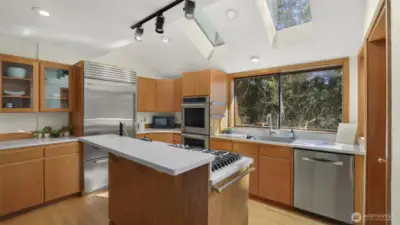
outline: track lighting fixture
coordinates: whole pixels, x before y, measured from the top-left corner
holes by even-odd
[[[164,32],[163,28],[164,26],[165,19],[163,15],[158,15],[156,19],[156,27],[155,31],[160,34],[163,34]]]
[[[165,19],[163,15],[163,13],[176,6],[182,3],[183,2],[185,2],[184,10],[186,19],[192,19],[194,18],[195,8],[195,1],[193,0],[176,0],[143,19],[139,21],[135,24],[130,27],[132,30],[136,30],[135,33],[135,39],[140,42],[143,38],[144,29],[141,26],[153,19],[156,18],[155,31],[160,34],[164,34],[164,27]]]
[[[142,27],[143,26],[138,26],[140,27],[136,28],[135,36],[135,40],[140,41],[142,41],[143,38],[144,30]]]
[[[184,9],[185,13],[185,17],[188,19],[192,19],[194,18],[195,8],[195,4],[194,0],[186,0],[185,3]]]

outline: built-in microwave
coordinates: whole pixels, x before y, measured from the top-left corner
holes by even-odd
[[[167,116],[153,116],[152,123],[152,128],[170,129],[176,128],[175,127],[175,117]]]
[[[182,107],[182,133],[186,133],[206,135],[210,135],[210,104],[208,95],[203,97],[184,97]]]

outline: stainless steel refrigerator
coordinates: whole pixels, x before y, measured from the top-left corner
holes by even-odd
[[[132,71],[91,62],[84,62],[84,136],[107,134],[121,134],[120,123],[124,124],[123,134],[134,138],[136,134],[136,73]],[[88,193],[108,187],[108,153],[93,146],[85,144],[84,147],[84,192]]]

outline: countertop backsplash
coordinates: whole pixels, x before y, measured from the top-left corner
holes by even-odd
[[[295,130],[295,132],[296,138],[300,139],[313,140],[321,140],[328,141],[334,143],[336,139],[336,133],[325,132],[321,132],[305,131]],[[234,133],[240,133],[249,135],[254,136],[267,136],[269,135],[269,131],[268,127],[263,128],[255,127],[234,127],[233,130]],[[290,130],[279,130],[278,136],[285,136],[289,137]]]
[[[60,128],[63,126],[68,125],[69,121],[69,114],[66,112],[56,112],[52,113],[10,113],[0,114],[0,133],[5,133],[28,132],[35,131],[41,129],[46,126],[50,126],[54,128]]]

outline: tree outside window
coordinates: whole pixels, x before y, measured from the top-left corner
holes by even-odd
[[[288,128],[308,130],[315,130],[336,131],[339,123],[342,121],[342,84],[343,72],[341,67],[332,68],[272,75],[236,79],[234,88],[235,94],[235,125],[242,126],[253,126],[261,124],[267,124],[267,115],[271,113],[273,120],[273,127]]]

